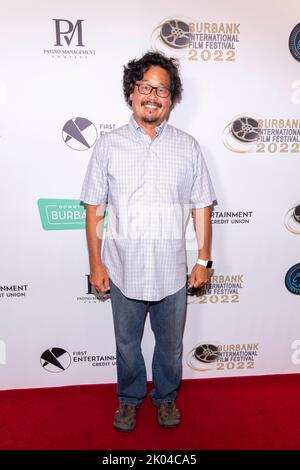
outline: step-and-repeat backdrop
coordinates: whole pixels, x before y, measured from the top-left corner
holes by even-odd
[[[235,0],[184,0],[151,1],[129,0],[125,2],[9,0],[1,4],[0,57],[1,234],[0,327],[0,379],[2,389],[116,382],[115,347],[110,296],[96,296],[91,288],[85,234],[85,211],[78,201],[87,165],[97,138],[128,121],[131,113],[124,101],[122,91],[123,65],[153,48],[179,59],[184,88],[183,100],[172,112],[170,123],[193,135],[201,144],[214,184],[218,200],[212,217],[214,270],[209,286],[203,291],[187,292],[188,309],[184,340],[183,378],[199,378],[294,373],[300,372],[300,103],[300,24],[298,0],[279,2],[254,0],[249,4]],[[147,318],[142,345],[150,378],[154,338]],[[191,219],[186,234],[189,272],[197,259],[197,245]]]

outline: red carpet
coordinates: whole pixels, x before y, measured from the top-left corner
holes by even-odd
[[[0,391],[1,412],[0,449],[129,449],[135,450],[188,449],[300,449],[300,435],[299,431],[300,415],[299,399],[300,387],[300,375],[272,376],[218,379],[184,380],[177,400],[182,416],[182,424],[177,428],[168,430],[160,428],[156,421],[155,410],[148,397],[138,412],[138,421],[136,429],[131,433],[119,433],[112,428],[112,419],[117,403],[115,392],[115,385],[96,385],[26,390]]]

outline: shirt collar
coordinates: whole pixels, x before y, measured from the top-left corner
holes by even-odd
[[[145,131],[138,125],[133,116],[133,113],[129,121],[129,124],[134,131],[137,132],[138,132],[139,129],[140,131],[145,133]],[[165,119],[159,126],[155,127],[155,129],[157,133],[157,138],[161,134],[167,123],[167,122]]]

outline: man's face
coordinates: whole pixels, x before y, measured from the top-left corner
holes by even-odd
[[[168,116],[172,104],[170,95],[166,98],[162,98],[157,95],[154,88],[149,95],[144,95],[140,93],[138,87],[134,85],[134,89],[130,96],[134,117],[138,124],[142,125],[144,123],[152,123],[156,126],[160,125]],[[137,83],[153,85],[155,87],[162,86],[170,89],[170,77],[168,72],[164,69],[158,66],[152,66],[143,76],[142,80],[138,81]]]

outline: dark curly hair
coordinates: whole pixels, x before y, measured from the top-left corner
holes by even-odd
[[[153,66],[158,66],[164,69],[169,73],[171,85],[170,87],[172,104],[172,107],[181,100],[182,90],[182,85],[179,73],[179,64],[176,59],[167,57],[162,53],[154,51],[149,51],[138,60],[132,60],[124,67],[123,80],[123,90],[125,99],[129,106],[132,107],[132,101],[129,97],[133,91],[135,83],[143,78],[144,73],[148,71]]]

